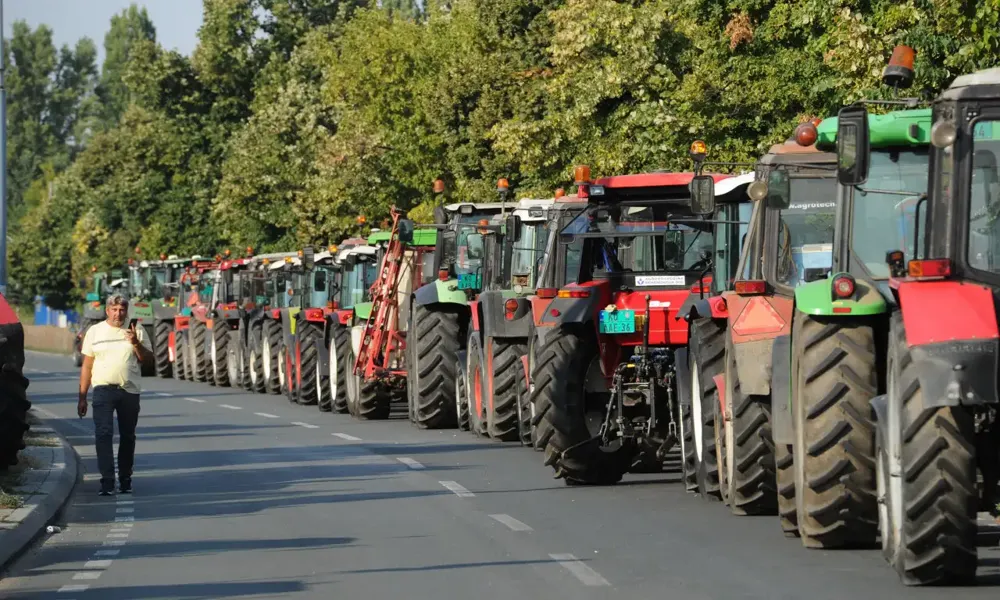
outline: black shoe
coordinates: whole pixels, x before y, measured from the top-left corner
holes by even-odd
[[[126,483],[121,483],[119,489],[120,494],[132,494],[132,486],[130,482]]]
[[[99,496],[113,496],[115,493],[113,489],[103,489],[99,491]]]

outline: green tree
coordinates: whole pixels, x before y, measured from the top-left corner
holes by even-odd
[[[100,83],[97,93],[101,108],[100,115],[101,124],[106,128],[114,126],[124,112],[129,102],[127,87],[123,80],[128,65],[130,52],[135,45],[143,41],[155,41],[156,35],[155,28],[145,8],[139,8],[135,3],[112,17],[110,27],[104,39],[105,59],[102,67]]]

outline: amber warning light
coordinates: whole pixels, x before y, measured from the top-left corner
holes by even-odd
[[[888,64],[884,69],[882,75],[883,82],[887,85],[902,89],[909,88],[912,84],[915,75],[914,68],[915,57],[916,51],[911,47],[903,45],[898,45],[894,49]]]

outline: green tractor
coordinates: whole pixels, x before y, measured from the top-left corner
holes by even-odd
[[[278,366],[278,358],[282,340],[281,317],[281,308],[288,306],[288,274],[285,269],[286,260],[291,262],[297,253],[273,253],[255,256],[248,267],[249,277],[243,278],[247,288],[246,294],[254,298],[253,307],[248,307],[245,319],[246,335],[246,348],[250,390],[260,393],[279,394],[282,390]]]
[[[105,300],[113,293],[128,293],[129,282],[124,269],[114,269],[108,272],[98,271],[96,267],[92,267],[91,286],[85,298],[85,302],[82,309],[79,329],[74,339],[73,366],[81,366],[83,362],[82,347],[83,340],[89,327],[106,319],[105,308]]]
[[[150,365],[143,365],[143,375],[156,375],[166,378],[171,376],[171,365],[169,353],[169,335],[174,323],[174,317],[179,313],[180,305],[178,298],[178,280],[190,259],[181,259],[175,256],[161,255],[160,260],[149,260],[131,261],[128,268],[130,292],[129,319],[135,319],[138,325],[143,326],[153,348],[154,360]]]
[[[433,264],[428,264],[433,280],[416,290],[410,303],[409,320],[413,334],[410,338],[412,361],[408,391],[414,422],[420,428],[445,428],[458,426],[459,417],[456,396],[461,364],[461,353],[467,349],[471,328],[469,301],[477,296],[482,287],[481,263],[483,247],[478,227],[503,213],[503,203],[464,203],[436,207],[435,212],[435,225],[438,229]]]

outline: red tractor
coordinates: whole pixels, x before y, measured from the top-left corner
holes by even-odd
[[[249,287],[245,281],[253,276],[249,269],[252,263],[252,256],[240,258],[230,258],[230,251],[226,250],[225,256],[216,256],[220,263],[219,269],[210,273],[214,283],[214,291],[207,323],[212,334],[209,340],[209,356],[212,379],[217,386],[241,387],[249,377],[249,364],[243,351],[246,337],[245,318],[247,311],[255,309],[255,299],[249,293]]]
[[[170,355],[174,364],[173,374],[176,378],[194,381],[207,381],[211,366],[208,360],[208,333],[207,316],[213,293],[213,285],[210,278],[204,277],[205,273],[218,268],[218,262],[203,259],[199,256],[193,256],[190,265],[181,276],[179,282],[184,303],[180,313],[174,319],[175,324],[169,339]]]
[[[661,467],[663,456],[678,440],[678,396],[675,375],[675,352],[688,343],[688,323],[675,317],[711,264],[714,242],[714,222],[701,216],[690,204],[692,173],[655,173],[591,179],[589,167],[578,167],[575,172],[578,195],[588,201],[558,233],[561,257],[554,267],[567,273],[565,280],[574,282],[557,289],[539,289],[533,301],[536,340],[531,381],[537,443],[545,447],[545,462],[570,484],[614,484],[630,469],[648,470]],[[708,178],[719,182],[729,176],[717,175]]]

